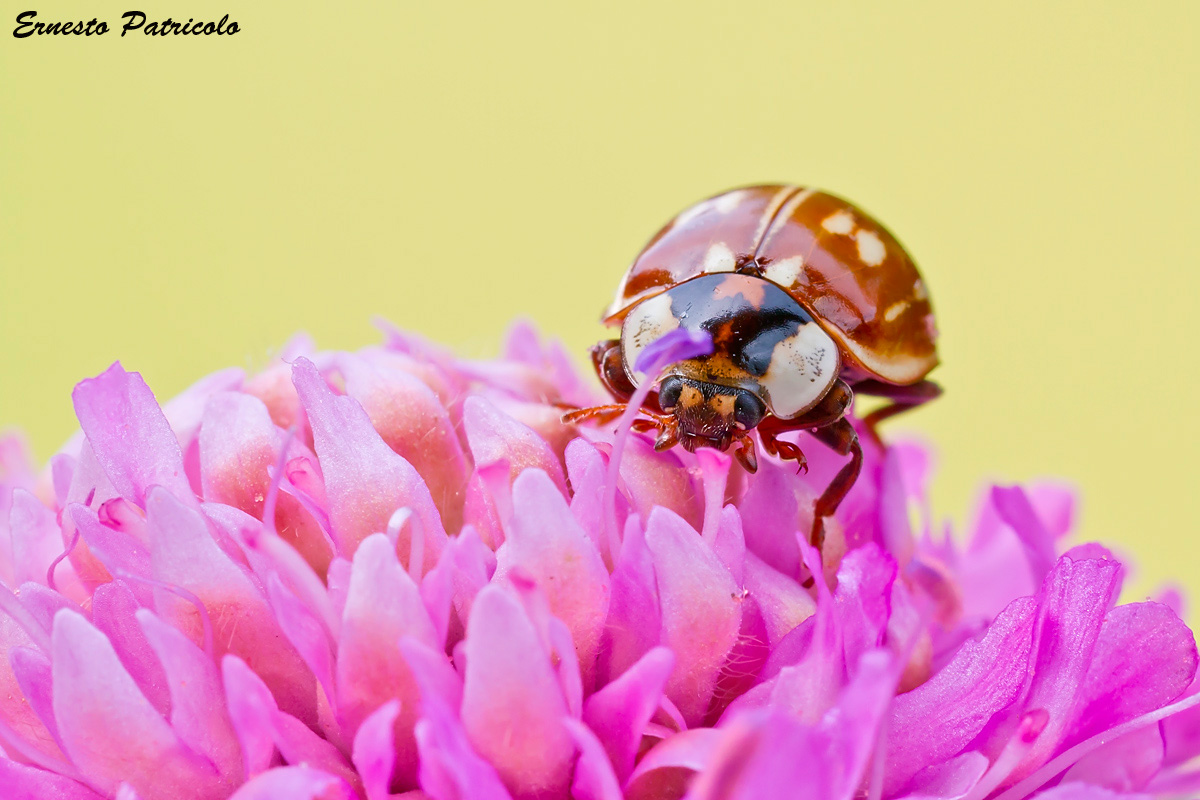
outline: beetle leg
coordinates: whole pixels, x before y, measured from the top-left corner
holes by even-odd
[[[757,427],[765,450],[770,454],[786,460],[798,461],[800,471],[807,471],[806,459],[798,446],[792,443],[778,440],[778,435],[787,431],[802,430],[812,430],[832,424],[843,417],[853,398],[854,392],[844,380],[838,379],[817,405],[799,417],[788,420],[770,417],[761,422]]]
[[[617,419],[627,408],[627,404],[611,404],[580,409],[575,409],[563,414],[561,420],[563,424],[571,425],[586,421],[594,421],[598,424],[603,424]]]
[[[824,518],[833,514],[854,484],[861,470],[863,455],[860,442],[854,428],[847,419],[843,418],[831,424],[813,431],[811,435],[841,455],[850,455],[850,460],[837,474],[814,505],[812,530],[810,540],[813,546],[820,550],[824,540]]]
[[[590,348],[593,366],[599,379],[606,390],[618,401],[628,401],[636,390],[624,369],[619,340],[613,339],[600,342]]]
[[[924,380],[912,385],[902,386],[893,385],[870,379],[855,384],[854,392],[886,398],[893,401],[864,416],[862,420],[873,441],[882,447],[883,443],[878,433],[877,426],[884,420],[933,400],[942,394],[942,388],[933,381]]]
[[[753,439],[747,433],[742,433],[737,437],[740,447],[735,451],[734,455],[746,471],[752,474],[756,472],[758,465],[755,447]]]

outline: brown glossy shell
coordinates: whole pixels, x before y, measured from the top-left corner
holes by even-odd
[[[817,190],[785,185],[762,185],[733,190],[704,201],[680,213],[652,238],[629,268],[603,321],[617,325],[633,305],[674,285],[708,272],[753,270],[780,286],[805,307],[841,347],[851,369],[894,384],[914,384],[937,365],[935,320],[924,284],[910,256],[886,228],[845,200]]]

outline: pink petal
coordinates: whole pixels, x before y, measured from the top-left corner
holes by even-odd
[[[574,362],[558,340],[552,338],[542,343],[536,330],[526,321],[519,320],[509,329],[504,346],[504,357],[528,365],[541,374],[549,377],[557,391],[558,397],[564,402],[584,407],[599,401],[597,395],[580,377],[574,366]]]
[[[798,529],[799,505],[796,495],[795,468],[769,458],[760,459],[759,470],[747,479],[747,487],[739,506],[748,549],[774,569],[785,575],[794,578],[800,574],[801,557],[795,534]]]
[[[576,765],[571,794],[575,800],[622,800],[623,795],[616,776],[605,752],[595,735],[587,726],[572,718],[566,718],[564,723],[579,749],[580,754]]]
[[[244,568],[233,562],[213,539],[203,517],[176,500],[165,491],[157,490],[149,493],[147,505],[150,548],[156,579],[184,588],[199,597],[206,608],[217,636],[217,656],[232,653],[243,658],[268,685],[283,709],[313,724],[316,720],[315,679],[303,660],[283,634],[262,591]],[[201,641],[200,619],[194,606],[180,597],[161,591],[156,593],[156,612],[195,641]]]
[[[923,685],[895,699],[888,729],[888,770],[885,783],[885,795],[894,793],[927,765],[945,761],[959,752],[979,733],[994,715],[1013,702],[1026,679],[1036,605],[1032,598],[1023,598],[1015,601],[997,617],[982,639],[965,643],[949,664]]]
[[[603,488],[606,470],[604,461],[595,447],[583,439],[576,439],[568,444],[564,456],[568,477],[573,493],[570,504],[571,511],[599,552],[604,553],[608,547],[604,542],[604,527]]]
[[[353,763],[361,777],[368,800],[388,800],[391,780],[396,755],[393,745],[395,723],[401,709],[399,701],[391,700],[381,706],[363,721],[354,737],[353,752]]]
[[[703,491],[676,452],[655,453],[651,441],[641,435],[629,435],[620,466],[620,476],[629,494],[633,506],[644,522],[648,522],[649,517],[655,507],[666,508],[683,518],[691,526],[698,529],[703,522]]]
[[[757,603],[765,622],[769,645],[773,648],[783,636],[790,632],[815,613],[816,607],[815,601],[795,580],[780,573],[752,553],[747,553],[744,568],[744,586]]]
[[[128,782],[147,800],[178,797],[219,798],[228,794],[210,763],[186,747],[173,730],[143,696],[118,659],[109,641],[80,615],[65,610],[55,617],[53,634],[53,704],[61,740],[73,763],[103,792],[113,792],[121,779]]]
[[[51,663],[49,658],[36,648],[18,647],[9,651],[9,661],[15,678],[30,708],[56,741],[60,741],[53,713],[51,693]]]
[[[515,479],[524,469],[539,469],[549,475],[560,492],[565,494],[565,484],[561,464],[551,447],[529,427],[519,422],[482,397],[474,396],[466,398],[463,409],[463,422],[476,469],[504,460],[508,463],[511,477]]]
[[[277,573],[270,573],[267,582],[268,595],[279,626],[314,675],[325,696],[325,701],[334,706],[338,700],[338,695],[334,689],[332,644],[325,628],[315,614],[297,598],[295,594],[284,586]]]
[[[389,539],[384,534],[375,534],[364,540],[355,554],[342,623],[342,631],[338,647],[336,671],[340,724],[350,738],[366,718],[388,700],[395,698],[400,701],[399,717],[396,722],[396,778],[406,786],[415,785],[417,762],[416,744],[411,733],[418,714],[418,687],[398,644],[402,637],[411,637],[432,648],[439,647],[437,635],[424,607],[417,587],[399,562]]]
[[[98,377],[80,382],[73,391],[75,410],[90,445],[109,480],[120,494],[140,507],[145,507],[147,490],[154,485],[162,486],[182,500],[190,502],[193,495],[185,474],[180,446],[154,396],[138,373],[127,373],[118,361]]]
[[[1062,784],[1052,789],[1034,795],[1030,800],[1152,800],[1151,795],[1118,793],[1100,787],[1088,785],[1084,783],[1073,782]]]
[[[129,534],[101,523],[96,514],[89,508],[72,502],[67,506],[64,516],[71,521],[94,558],[111,574],[126,574],[138,577],[150,577],[152,573],[152,564],[149,551],[144,543]],[[149,603],[152,593],[145,584],[135,584],[131,588],[141,601]]]
[[[688,800],[756,800],[768,797],[787,797],[794,800],[833,800],[839,796],[830,765],[825,756],[822,737],[790,716],[779,711],[767,710],[750,716],[722,731],[722,739],[703,770],[690,786]]]
[[[649,651],[623,674],[591,696],[584,705],[583,719],[601,742],[611,761],[618,779],[624,782],[633,770],[635,759],[641,745],[645,728],[659,707],[667,680],[675,664],[674,654],[666,647],[656,647]]]
[[[221,660],[222,676],[230,718],[242,752],[245,774],[251,777],[266,770],[270,765],[275,749],[272,716],[277,710],[274,700],[266,686],[241,659],[233,655],[227,655]]]
[[[357,800],[355,793],[344,780],[321,770],[305,766],[291,766],[272,769],[257,776],[245,784],[228,799],[231,800],[324,800]]]
[[[462,507],[467,476],[467,467],[462,448],[454,432],[453,422],[436,394],[419,379],[404,371],[387,367],[351,354],[339,354],[337,362],[346,382],[346,393],[361,404],[379,435],[390,448],[409,462],[423,478],[440,513],[447,530],[455,532],[461,527]]]
[[[61,533],[53,512],[48,509],[31,493],[18,487],[12,494],[9,522],[16,585],[27,582],[46,583],[48,567],[65,549]],[[76,582],[76,597],[86,596]],[[61,573],[69,573],[69,565],[65,566]]]
[[[698,724],[706,714],[719,673],[738,637],[741,615],[737,586],[727,570],[704,540],[681,518],[665,509],[655,509],[650,515],[646,533],[647,545],[653,556],[662,608],[662,643],[671,648],[677,658],[676,668],[667,685],[666,694],[678,707],[690,726]]]
[[[175,732],[189,748],[204,757],[215,766],[228,791],[243,780],[241,751],[233,728],[225,709],[223,691],[215,664],[197,647],[181,633],[158,618],[148,608],[136,611],[136,618],[164,669],[171,692],[171,706],[170,723]]]
[[[566,623],[572,635],[585,686],[591,688],[601,636],[609,608],[609,575],[595,546],[573,517],[564,499],[549,477],[541,470],[529,469],[519,475],[513,485],[513,504],[524,511],[514,516],[509,537],[497,552],[497,579],[503,579],[515,568],[520,568],[534,579],[547,596],[551,613]]]
[[[494,765],[503,781],[516,798],[560,797],[569,785],[575,746],[562,721],[568,710],[557,678],[537,633],[518,601],[506,590],[494,584],[484,588],[475,599],[468,624],[466,643],[466,668],[461,718],[474,749]]]
[[[201,495],[201,488],[199,444],[197,434],[200,429],[206,404],[215,393],[239,389],[244,381],[244,371],[235,367],[221,370],[204,377],[164,404],[162,411],[178,440],[183,456],[185,471],[194,494]]]
[[[333,533],[341,554],[351,557],[359,543],[372,533],[384,531],[391,516],[398,509],[407,507],[414,510],[434,545],[425,549],[423,571],[432,569],[446,540],[445,532],[429,491],[412,465],[391,450],[375,431],[365,411],[353,398],[335,396],[312,362],[302,358],[294,363],[293,379],[309,417],[329,496]],[[411,545],[403,533],[398,552],[407,553]]]
[[[636,768],[626,783],[627,797],[637,798],[680,797],[692,773],[705,769],[726,737],[725,732],[710,728],[694,728],[671,736],[653,747],[640,759]],[[680,791],[670,791],[676,788]]]

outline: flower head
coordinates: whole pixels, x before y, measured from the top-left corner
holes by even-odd
[[[935,535],[925,496],[930,457],[916,444],[868,445],[863,474],[829,525],[822,553],[807,546],[813,501],[840,466],[838,457],[798,433],[811,469],[805,476],[765,456],[752,476],[716,450],[659,452],[625,420],[614,429],[574,428],[561,423],[562,407],[596,401],[559,347],[518,326],[500,359],[469,363],[422,339],[388,328],[385,346],[350,353],[317,352],[300,338],[260,374],[216,373],[161,407],[140,376],[117,365],[77,386],[73,396],[81,431],[38,477],[16,437],[0,440],[0,779],[6,797],[121,798],[416,798],[447,800],[674,798],[917,798],[1089,800],[1187,795],[1200,785],[1188,762],[1200,753],[1196,642],[1169,602],[1117,603],[1125,568],[1101,545],[1066,546],[1075,499],[1058,486],[996,487],[985,495],[974,525],[957,538]],[[667,341],[647,359],[708,345]]]

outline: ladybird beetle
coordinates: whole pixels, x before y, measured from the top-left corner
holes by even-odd
[[[823,539],[823,518],[832,514],[858,477],[863,454],[855,429],[844,416],[855,393],[880,396],[892,401],[863,419],[872,436],[881,420],[936,397],[941,389],[925,377],[937,365],[936,330],[927,290],[910,256],[886,228],[849,202],[819,190],[789,185],[758,185],[725,192],[684,210],[658,232],[630,265],[602,322],[620,328],[620,336],[591,348],[596,373],[618,403],[567,412],[563,422],[615,419],[642,381],[655,379],[634,369],[639,354],[654,340],[677,328],[708,331],[714,343],[712,354],[670,364],[643,406],[636,430],[657,430],[657,451],[679,444],[689,451],[704,446],[725,450],[737,441],[736,458],[750,473],[758,463],[748,431],[756,429],[766,453],[807,466],[798,445],[778,438],[783,432],[804,430],[849,460],[814,505],[813,542]]]

